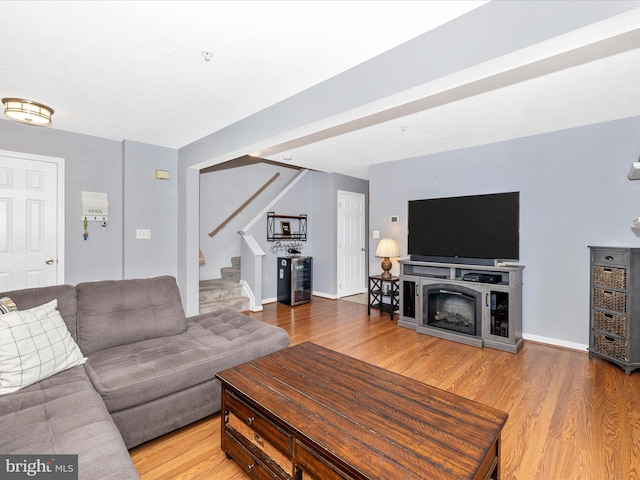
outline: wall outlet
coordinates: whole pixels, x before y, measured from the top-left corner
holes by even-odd
[[[150,239],[151,237],[151,230],[149,229],[137,229],[136,232],[136,239]]]

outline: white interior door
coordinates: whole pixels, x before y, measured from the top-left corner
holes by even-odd
[[[64,164],[62,159],[0,151],[0,291],[4,291],[63,283],[62,243],[63,215]]]
[[[338,191],[338,233],[338,298],[361,293],[367,290],[365,277],[366,271],[365,224],[365,195],[360,193]]]

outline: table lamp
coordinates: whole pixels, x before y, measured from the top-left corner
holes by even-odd
[[[397,244],[394,239],[382,238],[379,243],[376,251],[375,256],[383,258],[381,265],[383,272],[381,275],[381,278],[386,279],[390,279],[392,276],[390,272],[392,267],[392,263],[389,257],[399,257],[399,252]]]

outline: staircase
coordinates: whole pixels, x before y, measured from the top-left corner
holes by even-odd
[[[232,267],[224,267],[220,269],[221,279],[205,280],[200,282],[199,299],[199,313],[205,313],[226,308],[232,309],[238,311],[244,311],[249,310],[250,303],[247,297],[242,296],[242,285],[239,283],[240,279],[240,257],[234,257],[231,259]]]

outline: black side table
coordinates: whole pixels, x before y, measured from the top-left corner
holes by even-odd
[[[399,310],[399,277],[395,276],[384,280],[379,274],[374,276],[369,276],[368,303],[368,314],[370,315],[372,308],[391,313],[389,318],[393,321],[394,313]]]

